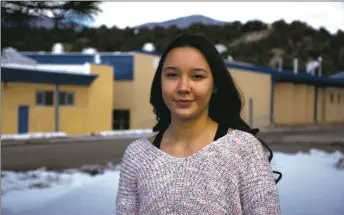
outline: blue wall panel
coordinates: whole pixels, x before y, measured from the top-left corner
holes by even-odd
[[[131,55],[118,55],[104,54],[100,54],[101,58],[101,64],[109,65],[113,67],[115,72],[113,76],[115,80],[133,80],[134,74],[133,76],[134,70],[134,57]],[[25,54],[25,55],[36,60],[37,61],[42,64],[65,64],[69,65],[74,64],[94,63],[94,55],[84,54],[58,54],[60,55],[54,54],[29,54]]]
[[[113,66],[114,70],[114,80],[133,80],[134,67],[133,56],[127,55],[129,56],[119,55],[101,55],[101,63],[107,65]]]

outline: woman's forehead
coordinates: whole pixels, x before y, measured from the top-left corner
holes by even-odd
[[[182,67],[189,67],[200,68],[209,70],[210,69],[207,61],[203,54],[198,50],[196,48],[188,47],[180,47],[172,50],[168,53],[164,62],[164,67],[177,67],[175,68]]]

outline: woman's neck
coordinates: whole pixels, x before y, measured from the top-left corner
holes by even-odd
[[[174,140],[172,141],[183,143],[187,142],[191,144],[195,142],[202,135],[207,132],[208,129],[211,129],[213,124],[216,124],[206,115],[202,116],[201,116],[196,119],[188,121],[184,121],[176,119],[176,118],[173,119],[169,128],[170,132],[170,137]]]

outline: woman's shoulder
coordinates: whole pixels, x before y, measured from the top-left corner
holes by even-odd
[[[145,137],[141,137],[141,138],[136,139],[129,143],[126,149],[126,151],[131,152],[131,151],[142,150],[145,146],[147,141],[149,141],[149,138]]]
[[[261,143],[258,139],[257,137],[252,134],[241,130],[235,129],[231,131],[229,131],[227,141],[230,142],[230,146],[235,148],[235,150],[239,153],[247,154],[257,150],[263,150],[262,144]]]

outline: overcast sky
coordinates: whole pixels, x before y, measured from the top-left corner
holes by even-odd
[[[289,23],[295,20],[300,20],[305,22],[317,29],[322,26],[332,33],[334,33],[339,29],[344,30],[344,1],[340,2],[305,2],[301,3],[297,2],[223,2],[103,2],[100,6],[103,12],[98,14],[95,18],[95,22],[91,25],[98,26],[105,25],[110,28],[115,25],[120,28],[131,27],[149,22],[159,22],[181,17],[196,14],[207,16],[214,19],[222,21],[233,21],[237,20],[244,22],[250,20],[257,19],[267,23],[271,23],[277,20],[282,19]]]

